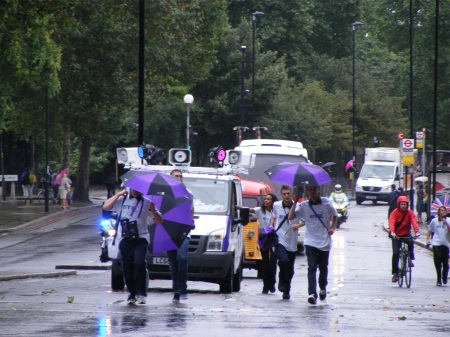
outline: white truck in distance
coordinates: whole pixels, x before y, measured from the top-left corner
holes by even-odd
[[[363,201],[368,200],[374,203],[380,201],[389,202],[389,198],[391,190],[391,186],[394,182],[399,187],[399,182],[400,153],[399,148],[376,147],[378,148],[366,148],[365,151],[364,163],[361,169],[356,185],[355,191],[357,204],[360,205]]]

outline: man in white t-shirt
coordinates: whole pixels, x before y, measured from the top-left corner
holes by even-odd
[[[278,201],[273,204],[272,219],[270,225],[276,229],[280,228],[277,232],[279,241],[275,246],[275,253],[278,260],[279,272],[279,277],[278,290],[283,293],[282,299],[290,299],[290,295],[291,281],[294,275],[294,266],[297,248],[298,232],[299,224],[294,221],[289,220],[288,217],[291,206],[294,202],[292,200],[292,193],[291,188],[287,185],[283,185],[281,188],[282,201]]]
[[[297,217],[301,219],[300,227],[306,226],[306,230],[304,243],[308,264],[308,302],[311,304],[316,304],[317,298],[317,278],[316,280],[317,267],[319,267],[319,289],[320,287],[319,297],[321,301],[326,300],[326,290],[328,271],[328,263],[331,246],[331,236],[335,231],[337,219],[337,212],[328,198],[319,197],[319,186],[307,186],[306,191],[310,199],[297,204],[291,207],[288,218],[293,219]]]

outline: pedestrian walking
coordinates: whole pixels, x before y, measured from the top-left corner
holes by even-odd
[[[68,200],[67,198],[71,191],[71,180],[68,178],[66,173],[64,173],[62,178],[59,183],[59,194],[61,202],[61,207],[66,210],[69,206],[68,205]]]
[[[275,254],[278,261],[279,273],[278,290],[283,293],[282,298],[285,299],[290,299],[291,282],[294,275],[294,266],[297,249],[297,241],[299,224],[288,219],[289,211],[293,203],[292,198],[292,191],[289,185],[282,185],[281,192],[282,201],[278,201],[273,204],[272,217],[270,226],[278,230],[278,242],[275,246]]]
[[[292,206],[289,213],[289,219],[300,218],[299,227],[306,226],[306,230],[304,242],[305,249],[308,265],[308,303],[316,304],[318,296],[322,302],[326,299],[326,287],[328,283],[328,268],[329,256],[332,242],[331,237],[335,232],[337,220],[337,213],[330,200],[327,198],[319,196],[319,187],[310,185],[306,189],[309,199]],[[319,270],[319,275],[318,279],[319,287],[319,297],[317,293],[317,267]]]
[[[181,245],[178,249],[174,250],[167,251],[169,262],[172,280],[172,286],[174,294],[172,301],[177,302],[188,299],[187,290],[188,264],[188,251],[190,240],[190,233],[186,235],[186,236]],[[180,182],[183,182],[183,175],[182,171],[178,169],[173,169],[170,176],[176,177]],[[188,191],[190,195],[189,197],[191,201],[191,216],[194,217],[194,200],[192,192],[189,189]]]
[[[29,168],[26,168],[24,172],[21,174],[20,181],[23,190],[24,202],[26,204],[28,199],[30,204],[34,201],[32,199],[33,197],[32,191],[33,187],[33,184],[36,180],[36,178],[33,174],[34,180],[34,182],[31,181],[31,172]]]
[[[391,187],[391,192],[389,196],[389,202],[388,215],[388,219],[393,210],[395,210],[397,207],[397,199],[400,194],[399,189],[398,191],[395,184],[392,184]]]
[[[274,293],[276,291],[275,286],[276,282],[277,260],[274,248],[266,249],[260,248],[262,260],[261,265],[261,271],[263,282],[263,287],[262,294]],[[279,200],[273,193],[269,193],[263,197],[263,204],[259,207],[250,208],[249,212],[255,214],[258,219],[259,234],[264,234],[265,232],[264,228],[270,226],[273,209],[273,204]],[[241,206],[236,205],[235,209],[241,209]]]
[[[111,172],[108,176],[106,180],[107,195],[107,199],[111,198],[115,194],[116,182],[117,184],[116,176],[114,172]]]
[[[161,214],[156,208],[154,203],[150,200],[146,198],[139,192],[133,189],[129,192],[125,189],[116,194],[105,202],[103,206],[103,210],[112,211],[120,214],[118,230],[118,237],[120,237],[119,249],[122,257],[122,261],[125,283],[129,293],[127,300],[127,304],[145,304],[147,295],[147,283],[146,256],[150,238],[148,230],[148,225],[155,223],[162,224],[163,219]]]
[[[433,245],[433,257],[437,278],[436,286],[446,285],[448,280],[449,266],[448,260],[449,258],[449,249],[450,245],[448,236],[450,231],[450,227],[449,222],[446,217],[447,213],[447,210],[445,206],[440,206],[436,217],[430,223],[426,238],[427,245]]]
[[[418,223],[421,224],[422,222],[422,213],[425,212],[426,212],[426,203],[425,199],[427,195],[423,187],[423,184],[419,184],[418,187],[416,194],[417,194],[417,202],[416,207]]]

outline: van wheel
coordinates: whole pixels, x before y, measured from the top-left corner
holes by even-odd
[[[121,265],[121,261],[119,261],[113,260],[113,264],[111,270],[111,289],[114,291],[123,291],[125,287],[125,285],[122,267]]]
[[[224,279],[220,280],[219,281],[219,289],[221,293],[229,294],[230,293],[233,291],[233,286],[234,280],[233,276],[234,272],[234,263],[232,263],[229,270]]]
[[[357,205],[361,205],[364,200],[360,198],[356,198],[356,201]]]
[[[236,274],[233,275],[233,287],[232,291],[235,292],[239,292],[241,288],[242,275],[243,275],[242,263],[241,263],[236,273]]]

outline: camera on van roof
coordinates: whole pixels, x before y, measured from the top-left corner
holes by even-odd
[[[166,151],[163,149],[153,145],[143,143],[143,145],[138,148],[138,153],[139,157],[146,160],[147,164],[154,165],[158,165],[163,163],[166,158]]]

